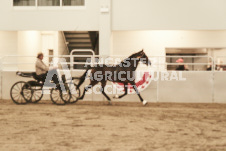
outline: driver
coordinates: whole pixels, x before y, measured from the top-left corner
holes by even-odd
[[[38,53],[37,56],[36,65],[35,63],[36,74],[39,79],[41,79],[41,80],[44,84],[47,75],[49,72],[53,72],[50,74],[53,75],[52,79],[55,84],[58,85],[59,85],[58,77],[57,70],[56,72],[57,67],[54,67],[51,69],[42,61],[44,56],[43,53]]]

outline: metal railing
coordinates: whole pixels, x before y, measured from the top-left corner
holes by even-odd
[[[152,62],[151,69],[157,71],[163,71],[167,70],[167,67],[172,66],[182,65],[193,66],[202,66],[202,69],[198,70],[190,70],[193,71],[205,71],[207,66],[211,66],[213,67],[217,65],[226,65],[226,64],[220,63],[220,64],[215,62],[213,58],[209,56],[149,56],[149,60]],[[86,50],[73,50],[70,55],[52,56],[45,56],[45,58],[53,58],[53,60],[57,60],[60,58],[65,58],[69,61],[62,64],[66,64],[70,67],[70,71],[75,70],[74,65],[84,65],[89,64],[92,66],[99,63],[101,64],[105,64],[106,63],[114,65],[119,63],[124,59],[128,57],[128,56],[119,55],[107,56],[95,55],[93,51],[88,49]],[[37,57],[33,56],[11,55],[7,56],[5,56],[1,58],[2,70],[17,71],[19,70],[23,71],[30,70],[34,70],[34,65]],[[188,58],[201,58],[204,60],[200,62],[186,62],[182,63],[170,62],[166,62],[167,58],[181,58],[179,57]],[[92,54],[90,55],[72,55],[75,52],[87,52]],[[85,61],[81,62],[75,61],[75,58],[86,58],[86,60]],[[213,68],[212,67],[211,71],[215,71],[217,69]],[[50,66],[53,63],[49,63]],[[89,61],[87,61],[88,58]]]
[[[2,99],[2,70],[3,66],[2,63],[2,58],[4,57],[0,57],[0,99]]]
[[[16,55],[12,56],[13,55],[9,56],[5,56],[0,58],[0,89],[1,89],[0,93],[1,99],[2,97],[2,71],[34,71],[35,66],[34,65],[36,60],[36,56],[24,56],[20,55],[20,56]],[[120,60],[122,60],[128,57],[128,56],[119,55],[109,56],[94,55],[94,51],[93,53],[91,49],[86,51],[89,52],[93,55],[63,55],[59,57],[60,56],[44,56],[47,57],[54,58],[57,60],[60,58],[69,58],[69,62],[64,62],[61,64],[67,64],[71,71],[74,71],[79,70],[74,68],[74,65],[79,64],[84,64],[82,65],[88,64],[92,65],[100,63],[103,64],[106,58],[114,58],[107,63],[110,64],[116,64],[120,62]],[[174,58],[174,59],[182,57],[185,59],[186,58],[202,58],[207,61],[193,63],[191,62],[186,62],[182,64],[190,65],[205,66],[210,65],[213,67],[220,64],[217,62],[218,58],[225,58],[226,60],[226,56],[221,56],[213,58],[214,57],[206,56],[149,56],[150,61],[151,60],[152,64],[150,68],[148,68],[154,71],[167,71],[167,66],[173,66],[178,65],[178,63],[166,62],[167,58]],[[90,58],[91,62],[75,62],[73,59],[77,57],[83,57]],[[212,71],[211,75],[212,75],[210,80],[214,82],[214,76],[215,72],[213,71],[219,71],[214,68],[213,68],[209,71]],[[157,92],[157,100],[158,102],[159,90],[159,84],[157,80],[156,90],[157,88],[156,94]],[[212,97],[214,100],[214,83],[211,88],[212,90]],[[76,50],[73,52],[78,52],[82,50]],[[118,62],[114,60],[114,59],[118,59]],[[49,64],[50,65],[54,64],[54,62]],[[226,64],[222,63],[221,64],[222,65],[226,65]],[[95,58],[99,58],[96,61]],[[26,66],[30,67],[26,69]],[[194,72],[196,71],[200,71],[198,70],[194,70]],[[22,59],[25,58],[27,59]]]
[[[165,59],[163,64],[166,66],[167,69],[167,66],[174,66],[183,65],[187,66],[189,71],[203,71],[207,70],[208,65],[209,66],[213,66],[214,65],[214,61],[213,57],[209,56],[165,56],[166,59],[170,59],[169,58],[175,61],[175,59],[182,58],[184,59],[184,62],[182,63],[171,62],[167,62]],[[163,58],[163,56],[159,56],[159,58]],[[187,60],[190,59],[190,61]],[[161,64],[160,62],[159,66]],[[214,70],[213,68],[212,70]]]
[[[223,62],[226,62],[226,56],[216,56],[215,58],[214,65],[215,66],[213,66],[216,71],[226,71],[226,63]]]

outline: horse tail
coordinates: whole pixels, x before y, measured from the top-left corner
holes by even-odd
[[[85,81],[86,75],[89,69],[91,69],[91,67],[92,66],[88,65],[84,74],[79,78],[80,80],[77,86],[78,89],[83,83]]]

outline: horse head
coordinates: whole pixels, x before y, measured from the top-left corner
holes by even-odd
[[[149,65],[151,65],[151,61],[149,60],[147,56],[143,50],[142,48],[142,50],[138,52],[134,55],[136,55],[136,59],[137,57],[140,61],[148,66]]]

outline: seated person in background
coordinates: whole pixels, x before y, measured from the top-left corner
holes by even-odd
[[[222,66],[223,62],[222,59],[221,61],[218,61],[220,62],[216,64],[216,70],[221,71],[223,71],[223,64]]]
[[[183,64],[184,61],[183,58],[180,58],[175,61],[180,64],[178,66],[176,69],[177,70],[182,70],[180,71],[187,70],[188,70],[188,66]]]
[[[205,70],[210,71],[212,70],[212,61],[210,60],[207,66],[207,69]]]
[[[56,67],[51,69],[51,71],[48,66],[45,65],[43,61],[42,61],[44,56],[43,53],[38,53],[37,56],[36,65],[35,63],[36,73],[37,77],[40,78],[43,83],[45,82],[46,77],[49,72],[52,72],[51,76],[52,75],[53,75],[52,79],[55,84],[59,84],[58,77],[56,69],[57,69]]]

